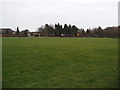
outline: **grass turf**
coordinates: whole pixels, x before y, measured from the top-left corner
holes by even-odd
[[[108,38],[64,38],[60,37],[48,38],[47,37],[35,38],[11,37],[7,38],[3,38],[3,47],[2,45],[3,53],[3,84],[3,88],[113,88],[117,87],[118,79],[118,51],[117,53],[118,47],[118,39]]]

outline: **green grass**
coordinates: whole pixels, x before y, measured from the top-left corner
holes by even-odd
[[[3,88],[116,88],[118,84],[118,52],[118,39],[108,38],[64,38],[60,37],[50,38],[45,37],[39,38],[22,38],[24,37],[19,38],[15,37],[17,38],[3,38],[3,70]]]
[[[2,37],[0,37],[0,90],[2,87]]]

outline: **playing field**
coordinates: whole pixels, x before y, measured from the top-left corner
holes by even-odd
[[[3,39],[2,47],[3,51],[2,53],[3,70],[3,88],[113,88],[117,87],[118,79],[118,72],[117,74],[118,68],[118,41],[117,39],[109,38],[81,38],[53,37],[40,37],[42,38],[34,37],[29,38],[19,37],[8,37],[4,38]]]

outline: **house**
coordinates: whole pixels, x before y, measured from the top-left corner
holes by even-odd
[[[12,29],[8,28],[0,28],[0,34],[13,34],[14,31]]]
[[[40,37],[41,36],[40,32],[29,32],[28,35],[28,37]]]
[[[80,35],[79,31],[77,34],[78,38]]]

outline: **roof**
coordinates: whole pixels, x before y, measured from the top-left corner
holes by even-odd
[[[12,29],[8,28],[0,28],[0,34],[3,33],[5,33],[8,29],[8,32],[12,33],[14,31]]]

